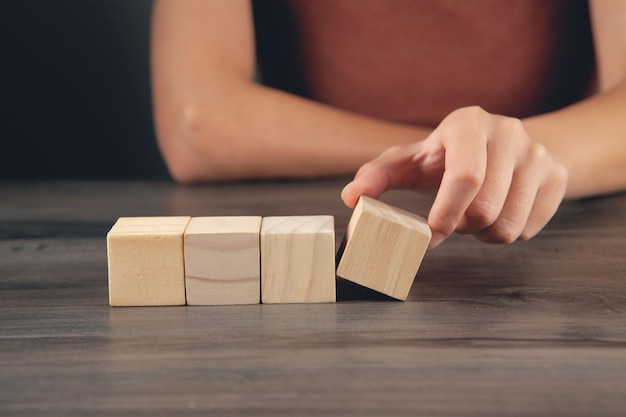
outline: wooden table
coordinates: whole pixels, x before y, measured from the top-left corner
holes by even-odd
[[[129,182],[62,182],[0,183],[0,415],[23,416],[115,415],[166,416],[191,414],[225,416],[247,415],[464,416],[541,415],[545,416],[626,416],[626,194],[565,204],[544,232],[532,241],[505,246],[486,245],[468,237],[456,236],[427,254],[407,302],[394,302],[345,282],[338,282],[338,303],[319,305],[265,305],[210,307],[109,308],[108,303],[105,235],[117,217],[153,215],[261,215],[335,214],[338,240],[342,237],[351,212],[338,200],[343,181],[232,184],[201,187],[182,187],[167,183]],[[430,198],[394,191],[384,200],[426,215]]]

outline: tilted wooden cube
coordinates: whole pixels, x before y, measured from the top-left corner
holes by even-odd
[[[261,233],[261,295],[263,303],[303,303],[336,302],[335,270],[335,247],[334,220],[332,216],[288,216],[284,217],[263,217]]]
[[[196,305],[258,304],[260,300],[260,240],[261,216],[230,216],[228,217],[195,217],[191,219],[185,233],[185,271],[187,304]]]
[[[183,234],[191,217],[121,217],[113,226],[107,236],[107,244],[109,279],[109,301],[111,306],[141,306],[184,305],[186,301],[185,293],[183,246]]]
[[[392,206],[380,201],[363,195],[356,206],[349,222],[337,271],[338,276],[400,300],[406,300],[411,287],[431,238],[431,232],[425,219],[417,215]]]

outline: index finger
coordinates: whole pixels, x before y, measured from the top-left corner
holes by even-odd
[[[363,165],[356,174],[354,180],[347,185],[342,191],[341,197],[347,206],[353,209],[361,195],[377,198],[389,189],[399,188],[403,188],[409,185],[404,183],[407,179],[407,173],[411,171],[417,163],[412,160],[420,144],[412,144],[404,146],[397,146],[390,148],[375,159]]]
[[[445,152],[445,165],[444,172],[440,186],[428,217],[428,222],[433,232],[430,246],[434,248],[454,231],[468,208],[480,190],[485,178],[487,163],[487,154],[486,141],[472,132],[465,132],[457,135],[452,144],[449,138],[442,138],[441,142]]]

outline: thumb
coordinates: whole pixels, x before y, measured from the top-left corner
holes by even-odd
[[[360,197],[364,195],[374,198],[378,198],[387,189],[388,181],[387,177],[379,172],[368,169],[364,172],[359,171],[355,179],[344,187],[341,193],[341,197],[345,205],[353,209],[355,207]]]
[[[402,146],[395,146],[387,150],[375,159],[363,165],[357,173],[353,181],[346,186],[342,191],[341,196],[345,204],[349,207],[354,208],[360,196],[365,195],[374,198],[379,198],[386,190],[401,188],[412,188],[414,184],[412,179],[416,173],[416,167],[422,162],[413,160],[420,145],[419,143]]]

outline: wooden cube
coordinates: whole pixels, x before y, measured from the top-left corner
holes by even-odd
[[[431,238],[431,232],[425,219],[417,215],[389,205],[373,198],[362,196],[356,206],[349,222],[337,271],[338,276],[400,300],[406,300],[411,287]]]
[[[185,232],[185,275],[187,304],[196,305],[258,304],[260,300],[260,239],[261,217],[232,216],[230,217],[196,217],[192,218]]]
[[[183,244],[183,234],[191,217],[121,217],[113,226],[107,236],[107,243],[109,282],[109,301],[111,306],[140,306],[185,305],[185,294]]]
[[[287,216],[285,217],[269,217],[263,218],[261,233],[261,291],[263,303],[303,303],[336,302],[335,272],[335,251],[334,220],[333,216]]]

